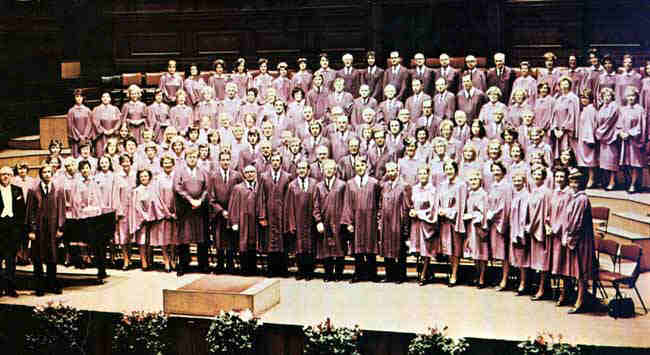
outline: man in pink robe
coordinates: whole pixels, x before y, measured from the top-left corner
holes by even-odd
[[[355,99],[351,109],[350,121],[354,128],[355,128],[364,123],[363,118],[363,113],[368,107],[376,111],[378,106],[378,101],[369,95],[371,94],[369,86],[365,84],[362,84],[359,90],[360,96],[356,99]]]
[[[344,79],[344,91],[350,94],[357,98],[359,94],[360,78],[360,72],[358,71],[352,66],[354,57],[350,53],[346,53],[342,58],[343,63],[344,67],[336,72],[336,77]]]
[[[261,244],[262,233],[258,218],[258,196],[260,193],[260,185],[257,180],[257,172],[255,166],[248,165],[243,168],[244,181],[235,186],[232,192],[228,207],[228,215],[231,228],[233,231],[239,234],[239,242],[240,262],[243,276],[251,276],[257,274],[257,252],[262,251]]]
[[[495,67],[490,69],[487,74],[487,87],[497,86],[501,91],[502,95],[500,101],[505,103],[510,98],[511,88],[516,76],[515,71],[505,65],[505,55],[502,53],[496,53],[494,56]]]
[[[390,84],[395,88],[395,98],[400,101],[406,100],[407,94],[407,86],[410,76],[408,69],[400,64],[401,59],[397,51],[390,52],[391,67],[385,70],[382,87],[384,88]]]
[[[481,91],[473,87],[471,76],[467,75],[462,77],[462,90],[459,90],[456,96],[457,104],[456,106],[458,110],[465,112],[468,119],[471,120],[478,118],[482,107],[487,101],[486,95]]]

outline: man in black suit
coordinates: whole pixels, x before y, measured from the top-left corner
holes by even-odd
[[[11,168],[7,166],[3,166],[0,170],[0,276],[2,285],[0,291],[11,297],[18,297],[16,290],[15,279],[16,263],[15,263],[18,247],[25,236],[25,213],[26,207],[21,188],[17,186],[10,184],[10,180],[13,174]],[[2,260],[4,260],[5,266],[4,271],[2,268]]]
[[[360,78],[361,82],[360,83],[361,85],[366,84],[370,89],[370,97],[375,98],[378,103],[383,101],[383,82],[384,70],[376,66],[376,57],[374,51],[368,51],[366,58],[367,58],[368,68],[361,73]]]

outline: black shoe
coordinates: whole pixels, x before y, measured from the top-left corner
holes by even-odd
[[[60,287],[56,286],[48,289],[48,292],[54,294],[58,295],[62,294],[62,289]]]
[[[43,289],[38,289],[35,291],[35,295],[38,297],[42,297],[46,294],[45,293]]]
[[[97,276],[98,279],[102,280],[108,277],[107,273],[105,271],[103,272],[99,272]]]
[[[517,292],[517,296],[523,296],[527,294],[527,290],[525,288],[523,289],[518,289]]]
[[[17,298],[18,296],[17,292],[13,289],[7,289],[5,294],[10,297]]]
[[[184,275],[185,274],[183,269],[182,268],[178,268],[177,271],[177,277],[180,277]]]
[[[569,309],[567,313],[570,314],[578,314],[585,313],[586,311],[586,307],[584,303],[581,306],[577,307],[573,307],[570,309]]]
[[[477,289],[484,289],[486,286],[486,284],[484,283],[478,283],[477,285]]]
[[[351,284],[358,283],[363,281],[360,277],[356,276],[352,276],[354,277],[348,282]]]
[[[303,275],[299,273],[295,275],[295,280],[297,281],[305,279],[304,275]]]

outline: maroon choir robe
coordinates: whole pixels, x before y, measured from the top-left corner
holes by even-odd
[[[576,135],[576,125],[579,124],[580,109],[578,96],[570,92],[568,94],[558,96],[554,104],[552,118],[551,129],[561,128],[564,129],[564,133],[562,137],[558,139],[553,132],[551,138],[554,158],[559,158],[560,152],[565,149],[569,148],[573,148],[574,142]]]
[[[617,128],[619,116],[619,111],[618,106],[614,100],[608,104],[603,104],[597,113],[596,124],[595,137],[599,144],[599,168],[609,171],[618,171],[619,167],[620,151],[620,143]]]
[[[528,199],[526,233],[530,235],[530,267],[535,270],[542,271],[549,271],[552,252],[551,248],[552,244],[552,240],[551,236],[547,235],[545,226],[551,223],[552,192],[545,185],[538,187],[533,185]]]
[[[93,109],[92,114],[92,120],[96,134],[95,153],[98,157],[103,157],[106,143],[111,137],[115,137],[122,121],[121,118],[121,113],[116,106],[109,104],[108,105],[100,104]]]
[[[508,261],[509,240],[508,235],[508,230],[511,204],[513,191],[512,187],[504,177],[501,181],[493,181],[488,185],[488,206],[486,216],[488,221],[489,229],[490,255],[492,259]]]
[[[453,120],[456,109],[456,99],[454,94],[446,90],[445,92],[441,93],[437,93],[434,97],[434,110],[433,112],[435,116],[441,119],[449,119]]]
[[[170,109],[170,125],[176,128],[180,136],[186,136],[189,127],[193,125],[194,121],[194,116],[193,111],[191,107],[184,104],[182,105],[177,105]]]
[[[428,117],[424,116],[419,117],[416,122],[416,129],[420,127],[424,127],[427,129],[429,138],[439,136],[439,126],[441,122],[441,119],[432,114]]]
[[[364,98],[360,97],[355,99],[352,106],[350,118],[350,124],[355,128],[364,123],[362,115],[364,110],[367,108],[371,108],[377,113],[378,104],[376,100],[372,97]],[[375,116],[375,122],[378,120]]]
[[[214,242],[216,247],[220,249],[226,248],[237,249],[237,242],[235,238],[236,235],[227,227],[231,227],[230,220],[223,217],[223,212],[228,211],[228,207],[235,187],[243,181],[241,174],[234,170],[230,169],[226,172],[228,180],[226,182],[223,170],[220,167],[215,169],[210,178],[208,197],[210,206],[210,217],[214,222]]]
[[[258,204],[259,184],[254,182],[250,184],[247,182],[242,182],[234,187],[228,206],[228,213],[231,226],[238,226],[239,240],[239,252],[258,251],[262,251],[260,244],[262,234],[258,221],[258,214],[259,208]]]
[[[463,240],[462,236],[466,231],[463,215],[468,196],[467,185],[458,176],[453,183],[446,179],[440,183],[438,206],[440,210],[445,212],[445,216],[439,218],[440,224],[441,253],[445,255],[460,257],[463,255]]]
[[[362,156],[359,154],[355,156],[348,154],[343,157],[337,161],[337,174],[340,179],[344,181],[347,181],[352,178],[356,175],[355,166],[356,158]],[[369,171],[371,171],[371,167],[368,166]]]
[[[355,98],[359,96],[360,78],[361,73],[357,70],[352,67],[347,68],[345,67],[336,72],[336,78],[344,78],[344,91],[351,94]]]
[[[384,70],[376,66],[371,66],[373,67],[369,67],[362,72],[360,77],[361,85],[365,84],[369,86],[370,90],[370,96],[374,98],[377,102],[381,102],[383,99],[383,84]]]
[[[155,102],[147,107],[147,111],[146,126],[154,130],[154,140],[157,142],[162,142],[165,129],[169,126],[169,113],[170,109],[168,105],[164,103],[157,103]]]
[[[431,96],[434,91],[434,77],[435,75],[434,70],[427,67],[425,65],[411,69],[411,80],[416,79],[420,80],[422,87],[422,91],[426,94]]]
[[[81,141],[90,141],[94,139],[95,135],[95,128],[93,123],[92,112],[88,107],[82,104],[83,105],[75,105],[71,108],[69,110],[67,114],[67,122],[68,138],[72,153],[75,158],[79,155],[79,145]]]
[[[446,68],[441,67],[434,70],[435,78],[434,82],[441,78],[445,78],[447,85],[447,90],[453,93],[456,93],[458,89],[459,71],[454,68],[450,66],[444,67]]]
[[[321,164],[320,161],[316,161],[310,164],[310,174],[309,176],[319,182],[323,181],[324,177],[324,172]]]
[[[333,160],[338,162],[342,157],[348,154],[348,141],[352,138],[358,138],[352,131],[346,130],[345,132],[335,131],[334,133],[330,134],[328,138],[330,142],[330,146],[331,150],[330,152],[330,156]]]
[[[381,148],[375,145],[371,145],[366,153],[368,158],[368,162],[373,168],[372,176],[376,178],[377,180],[382,181],[384,176],[386,172],[386,164],[389,162],[397,162],[397,155],[387,147],[385,146]]]
[[[431,96],[425,93],[420,93],[412,96],[407,99],[404,107],[409,110],[411,121],[415,123],[418,118],[422,116],[422,106],[423,102],[427,100],[431,100]]]
[[[208,174],[197,166],[192,173],[187,165],[179,166],[174,173],[174,190],[176,198],[176,212],[178,220],[178,244],[205,243],[205,213],[206,199],[209,188],[209,179]],[[202,200],[202,204],[199,208],[193,209],[190,203],[190,199]]]
[[[473,87],[485,93],[488,88],[487,83],[486,74],[484,70],[477,68],[470,70],[465,70],[461,76],[459,76],[459,87],[462,87],[462,76],[469,75],[471,76]]]
[[[167,72],[160,78],[159,87],[163,94],[163,98],[166,103],[176,103],[176,94],[178,90],[182,88],[183,84],[183,78],[177,73],[171,74]]]
[[[404,101],[407,96],[408,84],[410,76],[408,69],[403,66],[399,64],[397,66],[393,66],[385,70],[383,80],[382,87],[385,88],[389,84],[393,85],[396,91],[395,98],[400,101]]]
[[[135,137],[138,144],[142,144],[142,130],[144,126],[146,115],[146,106],[143,102],[139,101],[129,101],[123,105],[121,113],[122,113],[122,121],[127,123],[129,127],[129,130],[132,136]]]
[[[286,211],[287,211],[285,231],[295,238],[295,249],[296,254],[314,254],[317,234],[313,216],[315,203],[317,180],[308,177],[302,178],[298,177],[289,184],[285,199],[286,199]]]
[[[323,79],[322,87],[332,91],[334,90],[333,85],[333,83],[336,78],[336,71],[328,67],[327,69],[320,68],[314,73],[315,75],[319,74],[322,75]]]
[[[566,230],[564,234],[567,254],[568,269],[567,276],[580,280],[592,280],[593,260],[595,259],[593,227],[593,222],[590,202],[588,197],[584,191],[580,191],[573,194],[567,208],[567,219]]]
[[[486,76],[488,88],[494,86],[498,87],[501,91],[502,95],[500,101],[505,103],[510,97],[511,88],[514,81],[516,77],[516,72],[509,67],[505,66],[502,69],[494,68],[489,69]]]
[[[404,107],[402,102],[396,98],[385,100],[379,104],[376,118],[376,122],[383,123],[387,125],[390,120],[397,118],[399,111]]]
[[[472,219],[466,220],[466,236],[467,240],[466,244],[467,248],[464,252],[464,256],[474,260],[487,261],[490,256],[490,249],[487,213],[489,209],[488,194],[482,187],[477,190],[469,191],[467,199],[466,209],[465,213],[471,215]]]
[[[381,187],[378,181],[371,177],[366,176],[362,177],[357,176],[347,181],[346,186],[343,210],[341,221],[341,225],[352,225],[354,228],[354,239],[352,243],[351,254],[378,254],[379,250],[378,245],[378,214],[380,206],[381,191]],[[361,184],[356,180],[361,179]]]
[[[323,86],[319,87],[313,87],[307,94],[307,101],[309,105],[313,108],[315,120],[321,120],[328,121],[327,113],[329,102],[329,97],[330,91]]]
[[[566,229],[567,218],[566,213],[567,206],[573,194],[571,188],[567,186],[563,189],[557,187],[553,190],[551,200],[553,204],[551,208],[552,245],[551,266],[551,271],[553,275],[567,275],[569,269],[567,260],[566,259],[566,246],[562,244],[564,233]]]
[[[331,145],[328,139],[321,136],[316,137],[310,137],[305,139],[302,143],[304,152],[305,152],[306,156],[309,161],[315,161],[316,157],[315,151],[318,146],[324,146],[328,148],[328,151],[330,151]]]
[[[347,92],[343,91],[341,92],[333,92],[329,94],[328,101],[328,109],[331,113],[333,107],[340,107],[344,110],[345,114],[349,116],[352,110],[352,107],[354,103],[354,99],[353,95]]]
[[[479,114],[484,103],[487,102],[487,98],[485,94],[481,91],[472,87],[469,92],[464,89],[459,91],[456,96],[457,104],[457,110],[460,110],[466,113],[467,120],[470,121],[479,117]]]
[[[229,79],[223,74],[219,76],[216,74],[214,74],[209,77],[208,86],[213,89],[213,99],[218,100],[222,100],[225,96],[225,87]]]
[[[341,236],[342,216],[345,198],[346,183],[334,177],[331,181],[320,181],[315,187],[313,199],[314,204],[313,211],[313,216],[315,224],[323,223],[325,229],[324,233],[316,235],[316,255],[318,259],[323,259],[333,257],[343,257],[346,253],[346,247]]]
[[[409,216],[409,212],[412,207],[411,198],[411,186],[397,177],[395,181],[386,181],[381,184],[380,222],[381,248],[380,253],[383,257],[397,259],[399,256],[405,227],[407,224]]]
[[[313,80],[313,76],[309,71],[305,70],[306,71],[298,71],[292,76],[291,81],[292,90],[295,88],[300,88],[303,90],[304,94],[308,93],[311,88],[312,80]]]
[[[509,214],[510,241],[509,248],[510,264],[514,267],[526,268],[530,267],[530,237],[526,234],[527,210],[529,194],[527,189],[524,186],[520,191],[513,190],[511,204],[511,208]]]
[[[286,252],[285,247],[285,239],[284,235],[285,229],[285,221],[287,211],[285,198],[290,181],[290,175],[286,172],[280,169],[278,173],[279,176],[276,183],[273,178],[274,172],[272,168],[261,174],[259,181],[260,189],[258,196],[259,204],[259,220],[267,220],[267,226],[263,228],[263,251],[267,253],[276,252]]]
[[[32,243],[32,258],[37,259],[44,263],[57,263],[57,246],[59,242],[57,236],[57,232],[63,232],[66,218],[65,215],[65,200],[63,190],[60,186],[50,183],[47,194],[44,193],[41,180],[29,190],[27,197],[26,218],[25,222],[29,233],[35,233],[36,238]]]

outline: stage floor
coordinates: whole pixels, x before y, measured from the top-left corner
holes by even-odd
[[[533,302],[526,296],[519,297],[513,292],[496,292],[489,288],[481,290],[467,286],[448,287],[442,283],[420,287],[414,282],[399,285],[370,283],[350,284],[346,282],[326,283],[319,279],[308,281],[296,281],[292,279],[281,279],[281,302],[262,316],[262,322],[286,325],[313,325],[329,317],[337,325],[352,326],[356,324],[366,330],[413,333],[426,331],[428,327],[447,325],[450,336],[490,339],[523,340],[542,331],[560,333],[571,343],[605,346],[650,347],[650,315],[645,315],[636,297],[632,297],[637,307],[637,317],[630,319],[613,319],[604,314],[567,315],[567,307],[557,308],[552,301]],[[37,297],[30,291],[19,291],[20,298],[0,297],[0,303],[34,306],[57,300],[80,309],[108,312],[122,312],[134,310],[160,311],[163,307],[162,289],[179,288],[202,277],[202,274],[188,274],[179,278],[173,273],[107,270],[110,276],[103,285],[66,287],[63,294]],[[650,301],[650,273],[643,273],[637,284],[642,295]],[[79,270],[61,267],[58,273],[79,276],[91,274],[95,269]],[[27,272],[31,267],[19,268]],[[608,294],[613,295],[613,289],[608,289]]]

